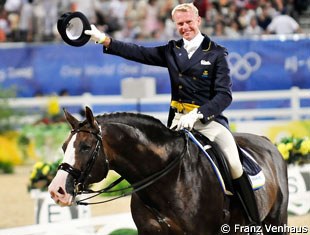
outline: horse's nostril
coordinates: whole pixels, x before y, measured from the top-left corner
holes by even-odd
[[[58,194],[59,193],[64,195],[65,193],[65,192],[61,186],[58,190]]]

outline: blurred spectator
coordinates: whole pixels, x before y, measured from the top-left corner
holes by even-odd
[[[91,23],[96,23],[97,20],[96,11],[99,10],[101,5],[99,0],[65,0],[70,2],[70,9],[67,10],[72,11],[79,11],[83,13],[89,21]],[[50,0],[52,1],[54,0]]]
[[[58,2],[61,0],[41,0],[41,1],[43,4],[43,10],[45,13],[43,22],[44,22],[43,40],[46,41],[50,41],[54,39],[53,29],[55,24],[56,21],[57,23],[58,15]]]
[[[122,28],[119,24],[117,17],[114,16],[110,14],[109,4],[101,4],[97,10],[95,11],[96,17],[96,21],[94,22],[90,22],[96,24],[103,28],[103,30],[109,34],[112,34],[120,30],[122,30]],[[126,27],[126,25],[123,25],[123,27]]]
[[[199,16],[200,16],[204,18],[209,4],[209,0],[197,0],[193,1],[194,4],[197,8],[199,12]]]
[[[160,24],[164,24],[164,36],[161,37],[166,39],[164,40],[167,40],[167,38],[171,39],[178,38],[174,22],[172,20],[171,16],[171,12],[174,7],[178,2],[177,0],[168,0],[166,1],[161,1],[160,10],[159,21],[160,19]]]
[[[5,42],[7,40],[6,35],[8,35],[10,33],[10,29],[8,20],[7,19],[7,15],[6,11],[2,8],[2,10],[0,7],[0,42]]]
[[[223,21],[217,21],[215,25],[213,34],[211,35],[218,37],[222,37],[226,36],[225,29],[225,23],[224,25]]]
[[[111,0],[111,2],[108,8],[109,10],[109,16],[115,18],[117,22],[117,24],[121,27],[119,28],[123,28],[125,24],[125,19],[128,6],[127,1],[121,0]]]
[[[258,25],[257,21],[256,16],[253,16],[250,21],[250,24],[246,27],[244,31],[244,35],[246,36],[261,35],[263,33],[263,29]]]
[[[297,13],[297,8],[295,4],[296,0],[285,0],[285,4],[284,4],[282,12],[283,11],[284,11],[289,15],[295,19],[298,20],[299,16],[298,11]],[[309,1],[307,0],[304,2]]]
[[[21,10],[22,1],[20,0],[6,0],[5,5],[4,3],[4,8],[7,13],[7,17],[10,27],[9,35],[6,35],[11,38],[12,41],[19,41],[19,28],[18,26],[19,22],[20,8]]]
[[[208,27],[214,27],[215,23],[217,18],[220,13],[220,7],[218,3],[213,1],[208,7],[207,12],[206,10],[205,21],[205,26]]]
[[[295,0],[294,2],[294,6],[296,10],[299,15],[308,8],[310,7],[310,0]]]
[[[145,39],[149,39],[151,37],[152,33],[159,29],[159,18],[160,8],[158,2],[158,0],[149,0],[145,1],[140,1],[138,5],[139,17],[139,23],[140,21],[143,36]]]
[[[119,40],[130,41],[136,40],[141,34],[141,29],[135,22],[133,18],[129,17],[128,16],[125,20],[125,23],[122,29],[114,33],[114,37]]]
[[[236,4],[234,3],[236,2],[230,2],[228,6],[227,12],[227,16],[228,22],[231,22],[233,21],[237,18],[238,14],[237,16],[238,12],[238,8]]]
[[[171,18],[171,11],[176,4],[187,2],[193,2],[198,7],[200,15],[202,19],[202,32],[212,35],[235,37],[245,34],[280,33],[301,33],[300,26],[296,29],[300,16],[309,6],[309,0],[217,0],[126,0],[0,0],[0,42],[15,42],[20,41],[31,42],[52,41],[60,39],[56,26],[58,17],[65,12],[72,11],[80,11],[85,14],[90,23],[96,24],[109,34],[117,38],[123,37],[127,40],[140,40],[153,39],[160,40],[166,38],[176,38],[176,33],[175,28]],[[285,26],[283,30],[278,25],[279,19]],[[282,11],[286,11],[286,16],[277,17]],[[256,17],[257,23],[256,27],[253,18]],[[260,26],[263,32],[258,33]],[[274,23],[270,23],[274,17]]]
[[[229,38],[237,38],[241,36],[240,29],[240,27],[237,21],[236,20],[232,20],[229,24],[228,27],[225,28],[225,35]]]
[[[19,25],[20,39],[22,41],[29,42],[33,40],[32,38],[32,34],[33,24],[32,26],[33,20],[33,11],[32,0],[25,0],[22,4],[21,8]]]
[[[237,18],[241,28],[242,31],[244,29],[249,25],[251,17],[255,15],[255,12],[253,10],[249,10],[245,8],[241,8],[240,7],[238,16]]]
[[[263,30],[267,30],[267,26],[271,23],[272,19],[271,13],[270,6],[269,4],[263,4],[259,9],[258,7],[257,20],[258,24]]]
[[[286,34],[301,33],[301,29],[299,25],[296,21],[295,19],[288,15],[283,12],[283,14],[279,15],[274,17],[271,22],[268,26],[267,29],[267,33],[282,34]]]

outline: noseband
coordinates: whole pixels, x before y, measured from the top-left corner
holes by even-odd
[[[85,183],[90,174],[90,173],[97,158],[100,150],[103,150],[102,139],[101,132],[96,133],[94,132],[89,131],[85,130],[78,129],[70,131],[72,132],[70,133],[75,134],[79,132],[83,132],[91,134],[95,136],[97,140],[95,148],[91,154],[90,158],[88,160],[84,171],[80,170],[73,167],[67,163],[61,163],[58,168],[58,170],[63,170],[67,172],[74,178],[75,182],[75,194],[77,194],[85,189]],[[104,175],[104,179],[107,175],[109,170],[109,164],[108,160],[106,156],[104,156],[104,165],[105,163],[104,170],[105,170]]]

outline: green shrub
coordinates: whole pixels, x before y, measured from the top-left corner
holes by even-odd
[[[110,235],[135,235],[139,234],[137,232],[137,230],[124,228],[125,229],[118,229],[109,234]]]
[[[10,174],[14,172],[13,163],[11,162],[0,162],[0,173]]]
[[[11,117],[16,116],[16,115],[15,111],[9,106],[8,98],[11,98],[16,97],[16,92],[12,89],[5,89],[0,86],[0,133],[3,133],[10,130],[14,129],[14,124]]]

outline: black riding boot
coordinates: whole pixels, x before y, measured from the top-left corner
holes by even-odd
[[[234,188],[235,188],[235,192],[240,200],[242,206],[248,218],[249,218],[250,226],[261,226],[261,222],[260,219],[257,205],[256,200],[252,186],[248,177],[246,173],[244,171],[242,175],[240,178],[236,179],[233,180]],[[252,234],[256,234],[254,231],[253,233],[249,233]],[[254,229],[252,229],[256,231],[258,230]]]

